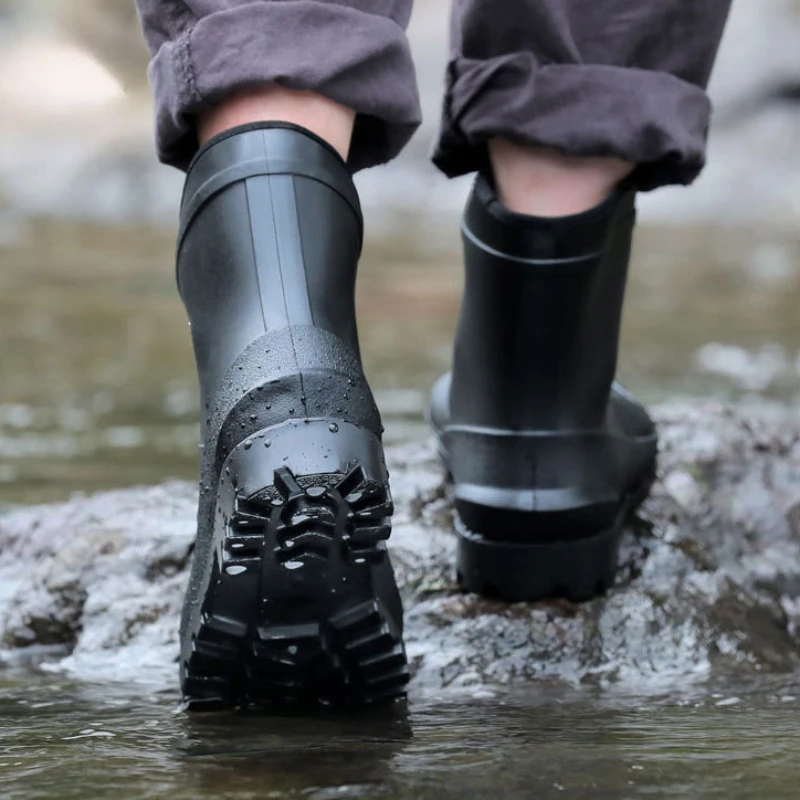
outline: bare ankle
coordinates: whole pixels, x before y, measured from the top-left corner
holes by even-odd
[[[235,127],[255,122],[271,121],[288,122],[305,128],[319,136],[333,146],[346,161],[348,156],[355,118],[354,111],[327,98],[311,92],[290,90],[275,84],[269,84],[238,91],[202,113],[198,119],[198,135],[201,145],[218,134]]]
[[[635,164],[611,157],[585,158],[569,156],[553,149],[521,145],[499,137],[489,141],[489,150],[499,199],[507,208],[518,213],[543,217],[556,217],[572,215],[594,208],[610,196],[616,186],[633,171]]]

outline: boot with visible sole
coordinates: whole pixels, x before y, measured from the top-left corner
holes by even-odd
[[[354,310],[354,288],[362,238],[362,219],[356,191],[344,162],[325,142],[294,126],[264,124],[239,128],[215,138],[201,150],[190,169],[183,201],[178,256],[179,289],[190,319],[202,397],[201,491],[197,542],[181,625],[181,686],[189,708],[290,703],[337,705],[372,703],[402,697],[408,680],[401,604],[386,547],[393,508],[381,440],[381,421],[361,366]]]
[[[621,189],[599,208],[573,217],[550,220],[515,214],[500,204],[489,181],[480,175],[469,200],[462,227],[465,248],[466,288],[457,335],[452,375],[443,376],[434,389],[429,417],[439,440],[440,452],[454,485],[459,580],[466,590],[511,601],[561,597],[586,601],[613,584],[621,535],[628,516],[646,496],[654,476],[657,442],[655,429],[645,410],[615,382],[620,323],[635,215],[634,191]]]

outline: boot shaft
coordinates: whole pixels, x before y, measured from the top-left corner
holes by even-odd
[[[362,218],[358,197],[346,166],[332,148],[309,133],[289,126],[242,127],[214,139],[199,152],[189,171],[182,205],[177,274],[179,287],[190,321],[204,406],[214,399],[224,377],[247,348],[264,337],[274,340],[276,349],[293,350],[293,337],[287,331],[313,328],[337,338],[358,362],[359,352],[354,296],[357,265],[362,242]],[[297,353],[269,359],[272,371],[298,372]]]
[[[451,394],[451,422],[509,430],[593,429],[603,425],[616,369],[620,324],[635,213],[633,191],[621,191],[601,206],[584,214],[558,219],[531,218],[508,211],[499,203],[485,178],[479,178],[468,204],[462,227],[465,249],[466,287],[457,335]]]

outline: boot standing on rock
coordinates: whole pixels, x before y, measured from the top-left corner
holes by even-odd
[[[190,319],[202,394],[201,490],[197,543],[181,626],[181,683],[192,708],[278,702],[373,703],[403,697],[408,679],[401,605],[386,547],[393,508],[381,442],[382,424],[361,366],[353,294],[364,226],[352,172],[389,161],[399,153],[421,121],[414,71],[405,32],[412,0],[136,0],[150,50],[160,159],[187,171],[178,247],[178,285]],[[460,580],[466,589],[509,600],[531,600],[554,596],[587,599],[613,583],[618,544],[625,520],[646,494],[655,472],[656,433],[646,411],[614,381],[637,191],[692,182],[703,166],[710,105],[704,91],[728,12],[729,0],[671,0],[658,4],[612,0],[455,0],[442,130],[433,161],[448,177],[478,172],[462,225],[467,281],[452,370],[434,389],[430,417],[454,486]]]

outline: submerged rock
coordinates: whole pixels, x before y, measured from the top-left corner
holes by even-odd
[[[407,445],[388,451],[398,511],[391,546],[406,604],[407,643],[415,674],[412,692],[460,691],[537,679],[621,687],[633,691],[660,691],[677,682],[699,681],[718,673],[788,671],[800,663],[800,415],[782,408],[741,409],[689,403],[665,406],[656,411],[662,434],[661,479],[625,539],[617,585],[604,597],[583,605],[560,602],[508,605],[459,593],[453,571],[454,538],[446,488],[431,443]],[[63,648],[56,655],[48,649],[47,667],[92,681],[143,681],[170,689],[176,681],[177,622],[194,530],[195,488],[183,482],[158,487],[116,491],[52,506],[18,509],[0,518],[0,636],[6,658],[45,645]]]

